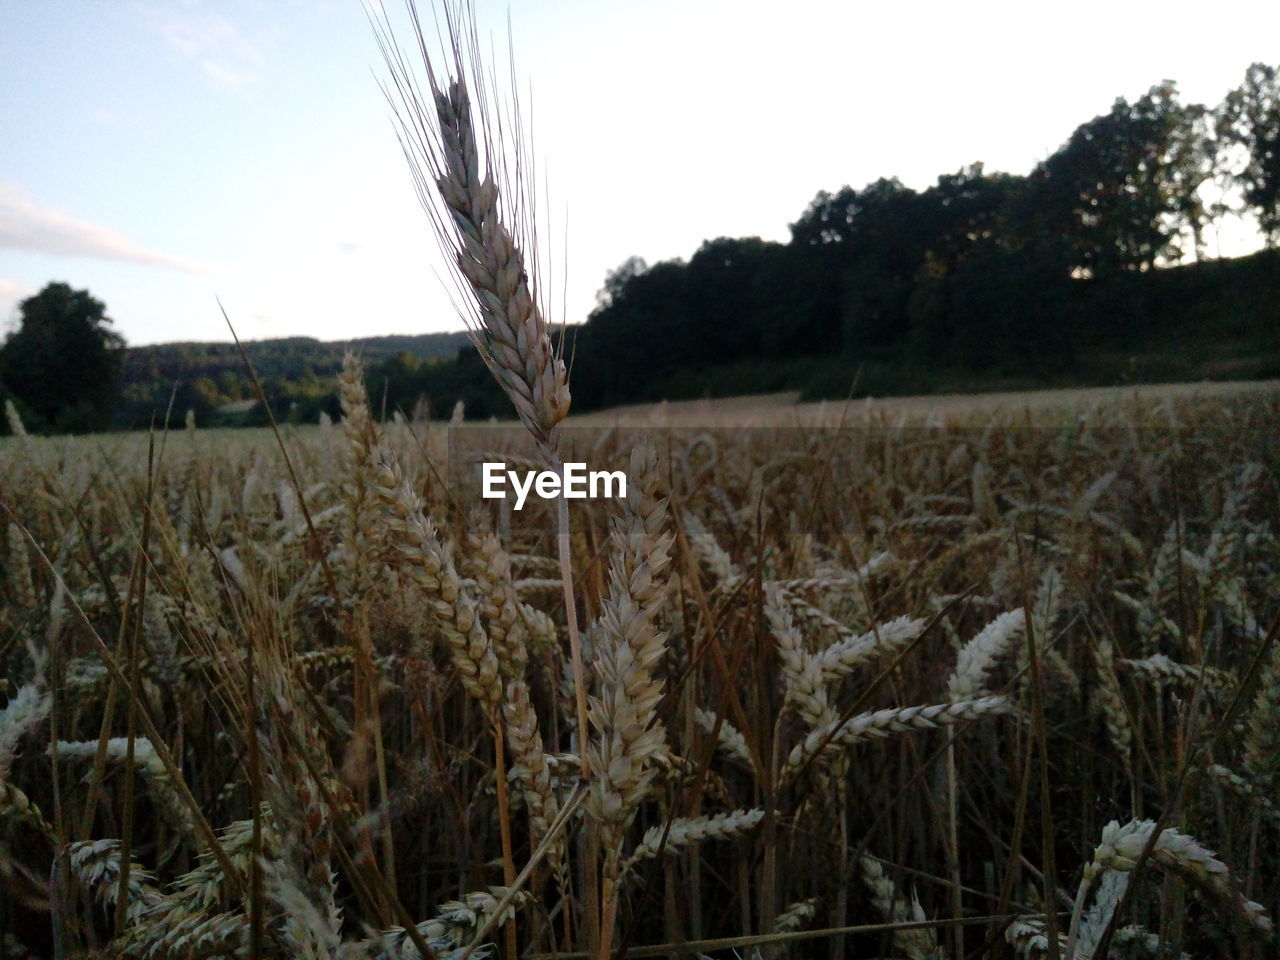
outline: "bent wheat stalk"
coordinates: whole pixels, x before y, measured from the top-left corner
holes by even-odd
[[[1165,870],[1174,872],[1228,908],[1245,928],[1252,932],[1266,935],[1272,930],[1272,924],[1263,906],[1247,899],[1234,887],[1228,867],[1210,851],[1193,838],[1168,827],[1152,838],[1158,824],[1150,820],[1133,820],[1122,826],[1115,820],[1107,824],[1091,861],[1086,865],[1079,885],[1067,937],[1066,957],[1074,957],[1080,934],[1085,898],[1094,881],[1105,871],[1127,872],[1134,869],[1149,847],[1152,859]]]

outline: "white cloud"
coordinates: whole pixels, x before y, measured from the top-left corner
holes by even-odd
[[[208,272],[200,265],[177,257],[147,249],[111,229],[74,218],[58,210],[36,204],[16,184],[0,181],[0,248],[65,256],[79,256],[110,260],[127,261],[167,267],[193,273]]]
[[[216,85],[240,92],[258,80],[256,69],[264,60],[260,47],[222,14],[200,8],[199,4],[187,3],[182,10],[170,4],[146,4],[138,8],[142,17],[160,36],[169,47],[185,59],[198,64],[202,70]]]
[[[224,88],[237,91],[243,91],[253,84],[258,78],[255,73],[245,70],[239,70],[220,61],[206,57],[201,63],[202,70],[217,85]]]

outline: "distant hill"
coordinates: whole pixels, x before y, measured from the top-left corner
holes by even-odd
[[[451,359],[470,342],[465,331],[414,335],[386,335],[339,341],[323,341],[307,337],[278,338],[244,342],[245,352],[260,377],[281,376],[291,379],[300,379],[309,374],[334,374],[340,369],[344,352],[351,348],[370,365],[405,352],[420,360]],[[228,370],[237,375],[244,373],[244,363],[236,344],[227,342],[174,342],[127,348],[124,376],[129,383],[161,377],[216,377]]]
[[[227,422],[229,416],[238,417],[248,402],[257,399],[252,380],[237,345],[225,342],[177,342],[127,348],[123,371],[124,403],[116,419],[119,426],[142,427],[171,408],[179,421],[188,409],[195,411],[200,422]],[[272,402],[309,409],[331,397],[346,349],[354,350],[371,367],[405,355],[422,364],[451,362],[470,342],[465,331],[416,335],[386,335],[328,342],[308,337],[293,337],[244,342],[244,352]]]

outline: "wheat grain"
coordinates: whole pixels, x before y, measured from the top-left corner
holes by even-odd
[[[973,699],[987,691],[987,675],[994,665],[1025,627],[1025,617],[1022,609],[1016,609],[1000,615],[986,626],[962,648],[958,656],[955,671],[948,680],[948,691],[953,701]]]
[[[1262,906],[1243,897],[1231,887],[1229,871],[1225,864],[1193,838],[1167,827],[1152,839],[1156,824],[1149,820],[1134,820],[1122,826],[1116,820],[1108,823],[1090,861],[1085,867],[1077,896],[1067,943],[1067,956],[1073,956],[1081,924],[1084,897],[1102,871],[1130,871],[1136,866],[1140,856],[1150,845],[1151,857],[1159,865],[1182,876],[1194,886],[1233,908],[1244,923],[1255,931],[1265,933],[1271,931],[1271,922]]]
[[[464,687],[483,707],[491,720],[496,718],[502,696],[498,661],[478,615],[474,601],[463,587],[452,560],[445,551],[432,522],[422,513],[420,500],[396,467],[382,460],[377,464],[378,493],[389,515],[387,523],[402,539],[395,545],[404,562],[402,569],[422,588]]]
[[[748,810],[736,810],[711,816],[673,818],[669,824],[658,825],[647,830],[641,840],[623,866],[622,873],[631,872],[639,862],[658,856],[660,850],[665,854],[674,855],[683,849],[710,840],[721,840],[737,838],[756,827],[765,816],[764,810],[756,808]]]
[[[1011,705],[1005,696],[990,696],[967,701],[899,708],[889,708],[857,715],[842,724],[837,720],[811,731],[789,754],[781,774],[785,781],[809,764],[829,762],[830,751],[849,747],[866,740],[883,739],[901,733],[929,729],[1009,712]]]

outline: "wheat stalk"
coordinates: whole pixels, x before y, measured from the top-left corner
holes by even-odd
[[[734,839],[755,828],[765,816],[761,808],[746,810],[736,810],[711,816],[674,818],[667,824],[661,824],[647,830],[642,839],[622,866],[621,873],[625,875],[634,869],[639,862],[657,857],[660,851],[668,855],[674,855],[684,849],[708,840]]]
[[[1095,880],[1104,870],[1128,872],[1134,869],[1145,851],[1149,849],[1151,858],[1163,868],[1178,874],[1200,889],[1233,908],[1244,923],[1256,932],[1267,933],[1273,927],[1262,906],[1243,897],[1232,887],[1227,866],[1193,838],[1168,827],[1155,835],[1156,822],[1149,820],[1133,820],[1121,826],[1116,820],[1107,824],[1091,860],[1086,866],[1078,889],[1066,946],[1066,955],[1074,958],[1082,920],[1084,900]]]
[[[471,305],[465,314],[473,341],[530,434],[549,457],[554,449],[553,430],[568,413],[570,398],[565,365],[553,348],[534,284],[529,252],[536,249],[530,205],[534,192],[521,158],[523,150],[519,125],[509,133],[497,124],[496,108],[489,103],[469,9],[444,4],[454,76],[442,79],[429,55],[418,17],[411,4],[413,25],[427,75],[430,104],[426,103],[417,83],[386,22],[376,32],[394,89],[385,88],[420,200],[435,229],[441,247],[457,269]],[[481,121],[479,136],[472,110],[473,85]]]
[[[596,666],[600,680],[600,697],[592,700],[590,719],[598,734],[586,751],[594,775],[585,804],[588,813],[600,826],[605,868],[601,881],[601,915],[598,950],[601,957],[607,957],[619,892],[622,838],[652,780],[651,764],[665,748],[665,729],[655,716],[663,688],[654,671],[666,650],[665,637],[656,627],[654,620],[664,601],[672,534],[666,530],[666,501],[656,497],[656,455],[649,449],[635,448],[629,462],[627,495],[609,536],[613,552],[610,568],[609,590],[600,619]]]
[[[857,715],[842,723],[836,720],[814,729],[792,749],[781,772],[781,778],[785,782],[811,763],[826,763],[833,748],[847,748],[865,740],[882,739],[901,733],[928,729],[1006,713],[1012,708],[1005,696],[990,696],[971,700],[942,704],[883,709]]]

